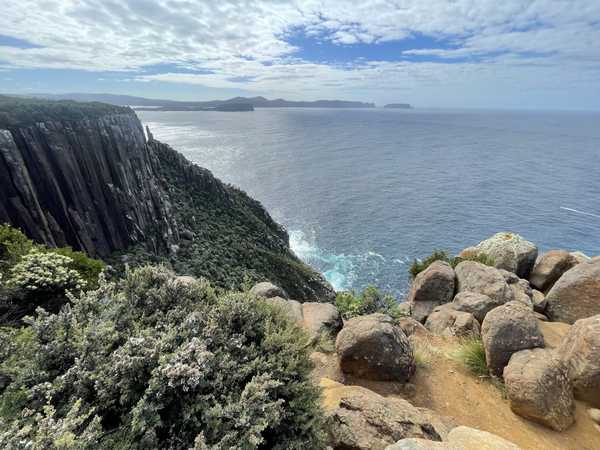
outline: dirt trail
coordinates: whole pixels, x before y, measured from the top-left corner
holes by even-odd
[[[346,377],[345,384],[361,385],[385,396],[396,396],[406,399],[416,406],[428,408],[445,417],[457,425],[464,425],[493,433],[515,443],[525,450],[600,450],[600,427],[593,422],[587,413],[587,406],[581,402],[577,402],[576,423],[564,432],[557,432],[519,417],[510,410],[509,403],[503,396],[501,390],[487,379],[474,376],[452,357],[458,345],[457,341],[434,337],[426,337],[416,341],[424,363],[417,370],[416,374],[410,384],[404,385],[397,383],[375,382]],[[334,361],[330,359],[329,368]]]

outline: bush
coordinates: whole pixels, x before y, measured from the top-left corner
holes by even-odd
[[[2,224],[0,227],[0,277],[5,278],[11,268],[19,261],[21,257],[29,253],[33,246],[33,242],[26,237],[21,231],[6,224]]]
[[[86,289],[94,289],[98,288],[98,282],[100,275],[104,270],[106,266],[102,261],[88,257],[85,253],[78,251],[74,251],[69,247],[63,247],[65,248],[49,249],[46,251],[70,258],[71,262],[67,266],[68,268],[76,271],[84,282]]]
[[[101,282],[100,288],[75,298],[56,315],[38,309],[37,317],[29,321],[32,339],[18,338],[14,333],[8,337],[13,346],[26,346],[21,357],[12,351],[0,352],[0,373],[10,373],[12,380],[1,399],[23,390],[28,393],[26,404],[19,415],[5,418],[0,428],[0,448],[21,448],[23,440],[33,448],[47,436],[55,436],[53,443],[37,448],[71,448],[81,439],[85,448],[114,449],[184,449],[323,448],[318,389],[308,380],[311,367],[307,352],[308,337],[273,307],[244,293],[218,293],[206,282],[183,283],[176,280],[171,272],[161,267],[146,267],[127,273],[125,280],[114,283]],[[69,444],[58,447],[56,440]]]
[[[461,343],[455,355],[455,359],[466,367],[469,371],[478,376],[487,376],[489,373],[487,366],[485,351],[482,341],[474,338],[465,340]]]
[[[446,251],[436,250],[434,252],[423,260],[414,260],[409,269],[412,280],[421,272],[428,268],[434,261],[443,261],[449,263],[452,268],[454,268],[460,263],[464,261],[475,261],[493,267],[495,263],[494,259],[484,254],[471,254],[464,256],[449,257]]]
[[[382,294],[375,286],[368,286],[358,297],[354,291],[348,291],[338,292],[336,296],[336,306],[345,320],[357,316],[370,314],[379,312],[387,314],[395,318],[397,318],[403,315],[400,311],[398,303],[395,298],[386,294]]]
[[[10,277],[7,281],[8,286],[28,293],[43,294],[52,294],[63,293],[68,290],[74,290],[79,291],[85,286],[85,282],[76,270],[69,268],[73,261],[71,258],[53,252],[43,253],[33,248],[27,255],[23,256],[19,262],[10,269]]]

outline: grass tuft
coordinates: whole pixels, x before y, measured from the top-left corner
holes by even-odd
[[[482,341],[478,339],[471,338],[463,341],[456,352],[455,359],[462,364],[472,373],[477,376],[489,376],[484,347]]]

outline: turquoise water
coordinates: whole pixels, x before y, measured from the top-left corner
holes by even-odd
[[[285,225],[290,235],[290,244],[299,257],[321,270],[337,289],[359,289],[371,283],[401,298],[408,287],[407,269],[412,259],[442,248],[454,253],[499,231],[514,231],[535,242],[543,250],[558,248],[581,251],[591,255],[600,254],[600,113],[548,112],[344,110],[311,109],[259,109],[252,113],[185,112],[139,112],[140,118],[159,139],[175,147],[189,159],[213,171],[219,178],[238,186],[263,203],[277,221]]]

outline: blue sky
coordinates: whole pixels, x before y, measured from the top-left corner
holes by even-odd
[[[104,92],[176,99],[203,100],[241,95],[259,95],[297,99],[331,98],[370,101],[378,103],[409,102],[422,107],[523,108],[562,109],[600,109],[600,0],[588,0],[364,0],[360,2],[344,0],[219,0],[4,0],[0,26],[0,93],[25,93]]]

